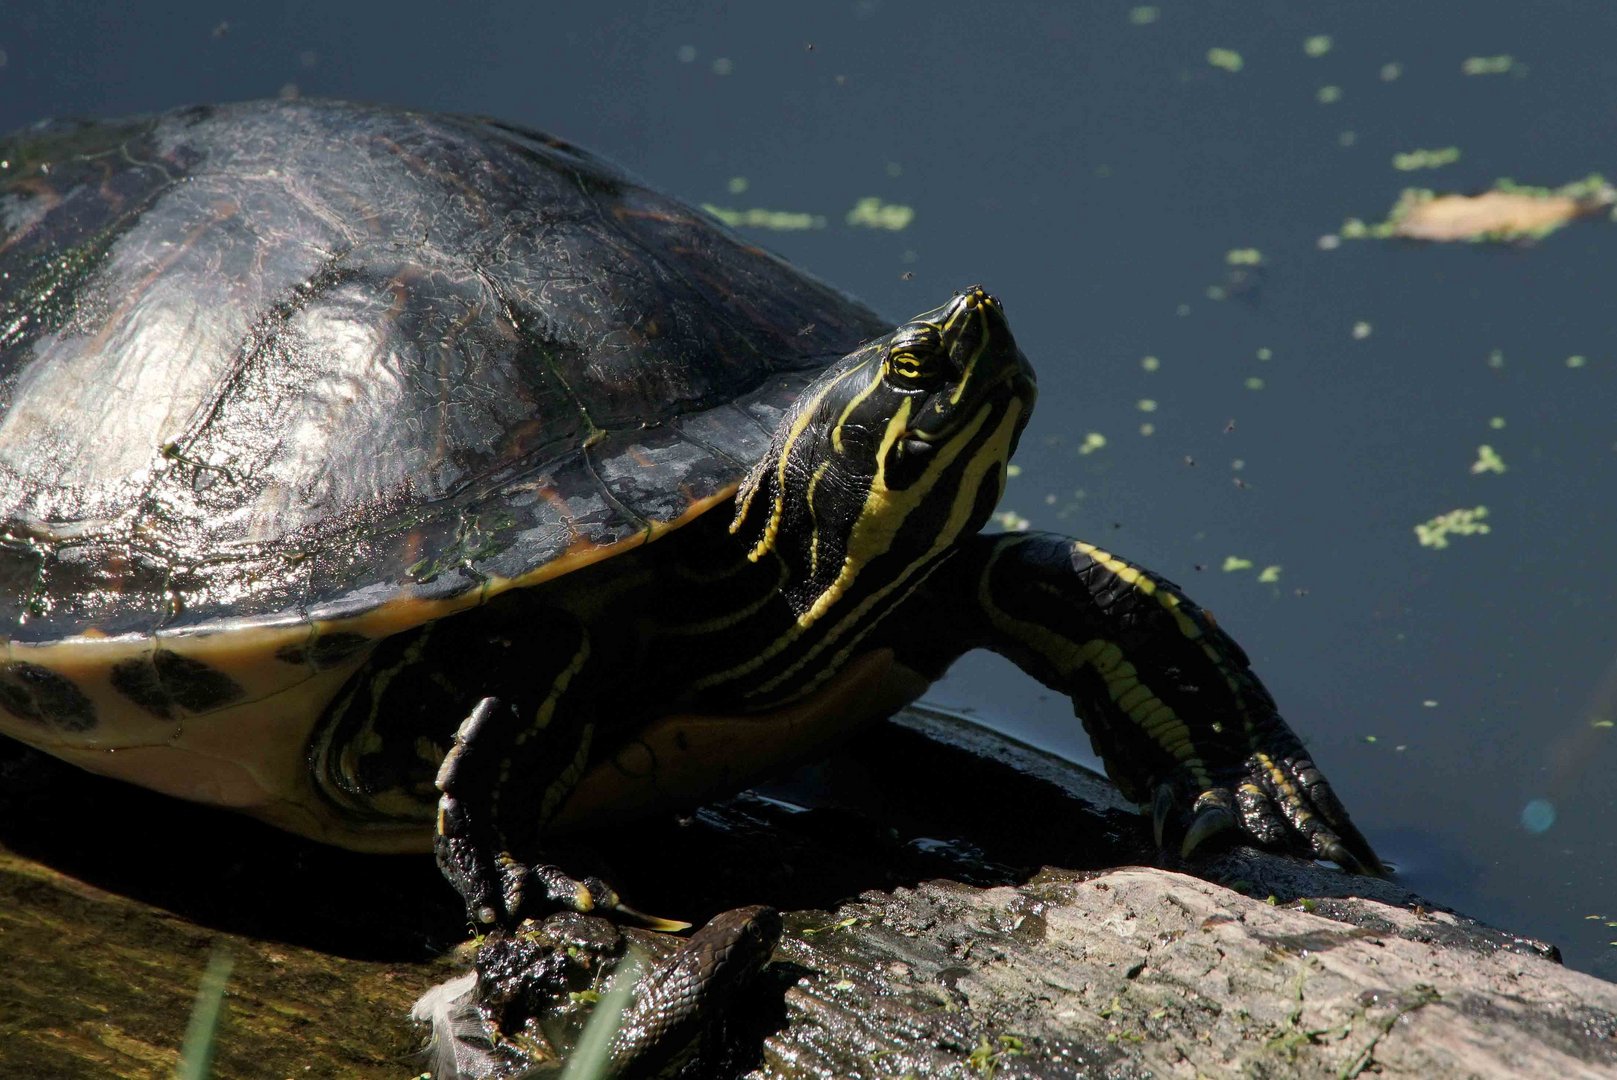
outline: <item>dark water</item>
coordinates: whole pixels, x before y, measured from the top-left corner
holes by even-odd
[[[1484,918],[1561,944],[1571,965],[1617,978],[1613,770],[1617,770],[1617,569],[1617,340],[1610,317],[1617,226],[1591,222],[1525,247],[1421,246],[1361,240],[1320,248],[1349,216],[1379,221],[1405,185],[1475,191],[1502,177],[1555,186],[1617,165],[1617,71],[1611,60],[1617,9],[1599,2],[1321,5],[1163,2],[1150,22],[1129,3],[915,4],[865,0],[786,15],[775,5],[508,5],[490,15],[440,4],[169,4],[163,17],[14,3],[0,13],[0,130],[54,114],[110,115],[290,92],[494,114],[578,140],[692,202],[805,214],[817,228],[756,234],[767,244],[900,319],[977,280],[1000,294],[1041,377],[1041,400],[1004,507],[1036,527],[1074,532],[1178,579],[1237,635],[1369,834],[1412,887]],[[1089,752],[1066,707],[1003,663],[971,659],[934,696],[1076,758]],[[1423,548],[1413,527],[1451,510],[1484,506],[1489,532]],[[1460,159],[1437,169],[1397,171],[1394,154],[1454,147]],[[886,209],[865,216],[899,229],[847,222],[864,198]],[[1499,58],[1496,74],[1464,74],[1467,58]],[[1508,471],[1471,472],[1488,444]],[[1257,250],[1261,266],[1230,265],[1228,252]]]

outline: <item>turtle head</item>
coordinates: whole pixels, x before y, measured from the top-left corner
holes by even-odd
[[[785,566],[784,590],[802,625],[816,620],[833,608],[862,609],[864,598],[901,597],[960,536],[982,528],[1002,492],[1008,461],[1036,396],[1032,370],[1013,338],[999,302],[976,285],[844,358],[808,388],[778,427],[769,450],[741,486],[732,530],[748,544],[752,561],[777,556]]]

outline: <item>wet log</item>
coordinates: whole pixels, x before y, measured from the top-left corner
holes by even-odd
[[[1608,1075],[1617,1070],[1617,986],[1560,968],[1550,948],[1484,927],[1385,882],[1241,849],[1189,866],[1156,866],[1148,829],[1102,778],[954,718],[917,709],[873,731],[824,763],[693,815],[583,838],[574,846],[642,909],[698,921],[734,906],[765,901],[787,912],[787,931],[748,1015],[732,1018],[733,1044],[700,1075],[787,1077],[1249,1075]],[[86,776],[26,750],[0,753],[0,1062],[8,1076],[171,1076],[202,970],[218,947],[235,956],[213,1073],[221,1077],[410,1076],[426,1066],[408,1009],[418,994],[469,965],[462,914],[428,858],[353,855],[306,843],[252,823]]]
[[[798,914],[778,955],[805,972],[787,995],[788,1026],[767,1040],[757,1078],[916,1077],[1233,1076],[1588,1077],[1617,1075],[1617,986],[1564,969],[1533,947],[1455,916],[1353,896],[1269,903],[1204,880],[1158,869],[1134,867],[1089,874],[1047,870],[1025,886],[975,889],[944,881],[866,897],[819,918]],[[1209,870],[1263,874],[1233,858]]]

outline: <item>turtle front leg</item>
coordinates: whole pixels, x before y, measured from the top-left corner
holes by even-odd
[[[1351,871],[1380,875],[1386,870],[1284,719],[1239,646],[1173,583],[1090,544],[1046,533],[972,537],[928,582],[928,619],[938,619],[938,604],[954,610],[975,645],[1000,652],[1045,684],[1069,696],[1111,778],[1130,799],[1151,807],[1159,847],[1170,820],[1184,824],[1181,853],[1187,856],[1213,835],[1233,830],[1249,842],[1327,859]],[[954,655],[925,655],[928,634],[900,634],[899,655],[935,678]]]
[[[684,929],[688,924],[648,918],[623,905],[613,889],[596,877],[575,878],[553,864],[520,862],[513,851],[530,857],[540,846],[544,829],[575,787],[587,764],[595,730],[590,638],[585,628],[559,616],[546,620],[547,644],[519,670],[513,667],[504,673],[505,681],[521,680],[506,696],[482,698],[463,721],[437,773],[438,805],[434,848],[441,871],[464,898],[470,919],[479,927],[513,928],[525,917],[567,909],[580,912],[617,911],[659,929]]]
[[[510,853],[520,840],[520,850],[531,850],[534,838],[574,786],[588,756],[591,727],[581,725],[572,739],[551,726],[557,697],[567,688],[556,686],[533,717],[524,718],[516,707],[492,696],[481,699],[461,725],[436,777],[440,794],[434,847],[440,870],[465,900],[469,918],[480,927],[514,928],[524,918],[566,909],[578,912],[613,911],[659,931],[685,930],[691,924],[649,916],[623,904],[615,890],[597,877],[575,878],[554,864],[525,864]]]
[[[586,913],[597,908],[617,908],[617,894],[597,878],[574,879],[554,865],[525,866],[512,856],[505,824],[511,816],[511,803],[520,790],[510,782],[513,767],[529,765],[516,751],[534,735],[534,721],[525,722],[515,707],[495,697],[481,699],[459,729],[437,775],[440,792],[434,849],[440,869],[465,900],[470,918],[478,926],[513,926],[529,911],[568,909]],[[558,801],[565,794],[568,770],[576,775],[578,764],[551,780],[529,774],[524,777],[548,797],[551,790],[560,791],[557,799],[516,799],[532,817],[524,832],[537,832],[543,818],[543,803]],[[587,736],[575,752],[579,761],[587,749]]]

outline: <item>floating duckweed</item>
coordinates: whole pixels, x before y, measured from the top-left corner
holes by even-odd
[[[1462,73],[1469,76],[1508,74],[1518,66],[1512,56],[1507,54],[1488,57],[1476,56],[1466,58],[1462,63]]]
[[[1401,171],[1410,171],[1422,169],[1433,169],[1449,165],[1459,160],[1462,154],[1458,147],[1450,146],[1441,148],[1422,148],[1394,155],[1392,161],[1393,167]]]
[[[1226,253],[1225,260],[1228,265],[1235,266],[1254,266],[1261,265],[1263,261],[1262,253],[1256,248],[1231,249]]]
[[[1304,40],[1304,54],[1315,58],[1323,56],[1330,52],[1333,45],[1333,41],[1330,35],[1313,35]]]
[[[716,59],[712,62],[711,69],[715,75],[726,76],[733,72],[733,62],[728,58],[721,57]]]
[[[1145,356],[1140,362],[1142,369],[1147,372],[1154,372],[1160,369],[1160,362],[1158,358],[1154,356]]]
[[[1015,532],[1024,532],[1028,530],[1031,524],[1030,520],[1020,515],[1013,510],[1008,509],[994,514],[993,520],[1008,531]]]
[[[1107,445],[1107,439],[1098,432],[1088,432],[1085,436],[1077,451],[1081,455],[1088,455],[1101,449]]]
[[[1227,298],[1227,290],[1221,286],[1213,285],[1206,289],[1205,294],[1208,299],[1216,302],[1221,301]]]
[[[1277,564],[1272,564],[1263,568],[1259,573],[1257,579],[1261,583],[1273,583],[1279,581],[1283,567]]]
[[[1015,463],[1007,464],[1006,471],[1007,477],[1014,478],[1020,476],[1022,472],[1021,466]]]
[[[1153,423],[1146,422],[1139,425],[1139,432],[1141,436],[1149,437],[1155,434],[1156,428]]]
[[[1437,516],[1427,522],[1413,526],[1420,545],[1440,550],[1449,546],[1449,536],[1486,535],[1492,528],[1483,520],[1489,515],[1485,505],[1469,509],[1459,508]]]
[[[1491,351],[1487,359],[1487,363],[1490,368],[1496,369],[1502,369],[1505,365],[1505,358],[1502,350],[1495,349]]]
[[[1272,358],[1273,354],[1271,349],[1267,347],[1261,347],[1256,352],[1256,358],[1260,361],[1268,361]]]
[[[1357,140],[1357,135],[1355,131],[1349,130],[1344,130],[1338,134],[1337,140],[1340,147],[1345,148],[1349,148],[1355,145]]]
[[[846,216],[848,225],[899,231],[907,227],[913,219],[915,212],[913,208],[905,205],[884,203],[880,198],[866,197],[859,200]]]
[[[1263,378],[1255,376],[1249,376],[1244,381],[1245,388],[1252,391],[1260,391],[1264,389],[1266,384]]]
[[[1478,447],[1478,458],[1470,467],[1470,473],[1475,474],[1481,474],[1485,472],[1504,473],[1507,468],[1499,454],[1490,446],[1485,444]]]
[[[1320,87],[1316,93],[1316,99],[1321,104],[1333,104],[1340,101],[1343,92],[1341,87],[1336,85],[1326,85]]]
[[[676,56],[679,62],[684,63],[693,63],[697,56],[697,51],[695,47],[689,44],[680,46],[676,52]]]
[[[799,231],[825,228],[827,223],[823,215],[758,208],[742,209],[727,208],[705,203],[701,208],[726,225],[734,228],[749,227],[780,231]]]
[[[1396,62],[1389,62],[1380,67],[1379,76],[1382,81],[1387,82],[1395,81],[1402,75],[1402,65]]]
[[[1139,411],[1146,412],[1155,412],[1158,407],[1158,403],[1152,399],[1140,399],[1136,406]]]
[[[1160,16],[1160,10],[1157,6],[1141,5],[1131,9],[1129,13],[1130,22],[1135,25],[1148,25],[1157,21]]]
[[[1488,423],[1490,428],[1496,430],[1500,430],[1506,427],[1506,422],[1505,418],[1499,416],[1491,417]]]
[[[1209,64],[1232,73],[1239,73],[1243,68],[1244,62],[1240,53],[1234,50],[1218,47],[1208,49],[1207,60]]]
[[[741,194],[746,192],[749,186],[749,182],[747,178],[741,176],[737,176],[729,179],[727,183],[727,189],[730,194]]]
[[[1495,182],[1494,190],[1511,193],[1544,196],[1552,195],[1569,197],[1580,201],[1593,200],[1609,203],[1617,196],[1611,185],[1602,174],[1592,173],[1585,177],[1553,189],[1537,186],[1520,184],[1509,178],[1501,178]]]
[[[1221,569],[1226,573],[1250,569],[1255,565],[1252,561],[1248,559],[1231,555],[1225,557]]]
[[[1355,323],[1351,330],[1352,336],[1355,340],[1362,340],[1367,338],[1371,335],[1373,328],[1369,322],[1361,320]]]
[[[1579,355],[1568,356],[1565,363],[1568,368],[1580,368],[1586,366],[1587,362],[1586,357]]]

